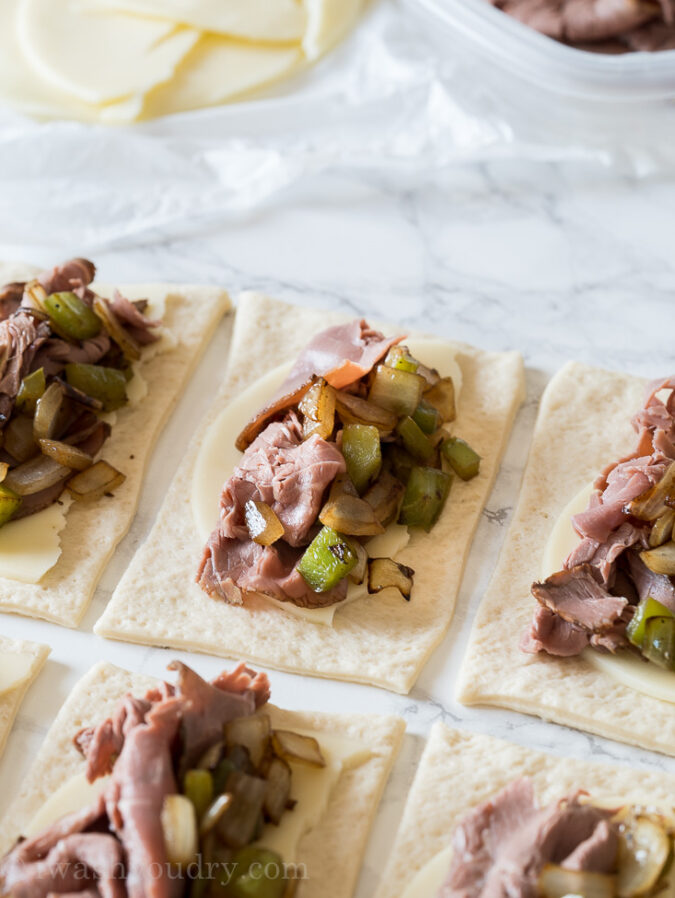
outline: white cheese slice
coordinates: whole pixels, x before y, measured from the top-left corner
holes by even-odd
[[[250,41],[288,42],[302,40],[306,23],[306,14],[301,4],[295,0],[89,0],[98,9],[123,11],[139,15],[167,19],[208,32],[243,38]]]
[[[307,765],[291,763],[292,781],[291,798],[296,801],[295,808],[285,814],[280,825],[266,824],[257,844],[278,853],[286,863],[294,863],[297,859],[297,850],[301,837],[318,823],[326,810],[331,793],[337,782],[343,769],[349,769],[358,766],[371,756],[371,752],[359,743],[335,734],[318,734],[311,731],[292,728],[294,732],[312,736],[318,739],[326,764],[325,768],[314,768]]]
[[[614,680],[645,695],[675,704],[675,673],[663,669],[652,663],[648,663],[633,655],[624,652],[617,655],[605,654],[589,648],[583,652],[584,659],[591,665],[604,672]],[[582,489],[567,505],[556,522],[545,547],[542,565],[544,578],[561,569],[564,560],[579,542],[579,537],[574,530],[571,523],[571,516],[586,509],[593,487],[590,483]]]
[[[220,497],[223,485],[238,464],[242,454],[234,445],[234,438],[245,426],[255,411],[263,407],[284,380],[292,365],[286,363],[271,370],[241,393],[217,417],[208,429],[195,463],[191,493],[191,503],[194,520],[201,540],[207,540],[218,521]],[[452,376],[457,400],[461,391],[462,381],[461,369],[443,341],[428,339],[405,340],[412,354],[429,367],[437,368],[442,376]],[[274,605],[285,612],[312,622],[330,626],[337,611],[346,604],[367,594],[365,585],[350,585],[348,595],[344,602],[321,609],[304,609],[293,604],[265,597],[267,603]],[[407,528],[394,525],[383,534],[370,540],[366,547],[371,557],[393,557],[404,548],[408,541]]]
[[[304,60],[299,46],[276,46],[239,42],[216,35],[204,35],[179,68],[173,78],[156,89],[147,97],[144,112],[145,117],[156,117],[214,105],[239,97],[253,90],[281,79],[287,75]]]
[[[41,579],[57,562],[61,554],[60,533],[66,525],[66,514],[72,500],[68,493],[63,493],[59,501],[42,511],[16,521],[11,521],[0,528],[0,577],[27,583],[38,583]]]
[[[304,0],[304,4],[307,14],[307,27],[303,43],[304,49],[308,59],[315,59],[331,49],[354,25],[363,8],[363,0]]]
[[[23,830],[22,834],[27,838],[32,838],[66,815],[85,809],[99,797],[110,779],[109,775],[101,777],[92,783],[88,781],[84,772],[80,772],[66,781],[50,796]]]
[[[103,108],[82,103],[41,78],[30,65],[21,51],[16,36],[16,21],[20,0],[3,0],[0,4],[0,99],[10,104],[17,110],[26,114],[44,118],[70,118],[87,121],[94,121],[102,116]],[[143,101],[133,97],[105,107],[104,117],[110,124],[132,122],[141,112]]]
[[[449,869],[453,850],[449,846],[437,854],[422,867],[408,884],[402,893],[401,898],[421,898],[421,896],[428,896],[428,898],[437,895],[445,879]]]
[[[31,677],[35,662],[35,655],[27,652],[18,652],[2,651],[0,655],[0,697],[20,687]]]
[[[16,32],[21,50],[32,68],[49,84],[81,101],[91,104],[105,104],[141,95],[171,78],[177,66],[199,39],[199,32],[193,29],[176,27],[173,22],[97,10],[80,0],[21,0],[16,21]]]

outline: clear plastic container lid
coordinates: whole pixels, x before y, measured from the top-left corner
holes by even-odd
[[[635,52],[613,55],[580,50],[560,43],[540,33],[491,5],[487,0],[414,0],[416,5],[443,22],[449,28],[467,38],[489,63],[510,71],[522,79],[561,95],[589,101],[632,103],[661,101],[675,98],[675,50],[664,50],[651,53]]]

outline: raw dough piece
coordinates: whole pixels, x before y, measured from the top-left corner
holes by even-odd
[[[153,284],[149,285],[120,286],[120,290],[130,298],[167,299],[164,325],[178,340],[169,351],[156,353],[140,365],[150,394],[137,405],[120,408],[111,435],[103,447],[102,456],[126,475],[126,481],[116,491],[113,499],[105,498],[95,503],[74,503],[68,513],[66,526],[61,535],[62,554],[57,563],[37,585],[0,578],[0,609],[49,620],[71,627],[79,626],[99,578],[117,546],[127,531],[134,517],[145,468],[155,441],[177,397],[181,392],[211,335],[213,328],[229,305],[228,295],[219,288]],[[32,277],[36,269],[28,268],[22,273],[17,267],[0,264],[0,283]],[[110,297],[112,288],[95,283],[93,288]]]
[[[227,378],[206,420],[175,477],[153,529],[122,578],[95,629],[99,635],[134,642],[167,646],[238,658],[290,671],[367,683],[407,693],[435,647],[440,643],[450,623],[465,561],[480,514],[491,489],[511,426],[524,392],[522,358],[516,353],[488,353],[463,344],[449,343],[449,351],[456,355],[464,380],[454,429],[482,456],[481,475],[466,483],[454,482],[444,513],[430,535],[417,531],[398,559],[416,570],[413,598],[407,603],[395,594],[370,596],[338,610],[333,627],[313,625],[251,596],[241,608],[207,596],[194,581],[204,543],[194,524],[189,503],[194,463],[210,423],[243,388],[286,359],[291,361],[317,331],[346,319],[344,315],[289,306],[257,294],[245,294],[239,301]],[[381,329],[391,334],[392,328],[382,324]]]
[[[3,752],[13,723],[22,701],[26,693],[40,672],[49,654],[50,650],[47,646],[26,641],[11,639],[0,635],[0,653],[24,653],[33,655],[34,659],[28,678],[14,689],[0,695],[0,757]]]
[[[593,798],[619,799],[627,803],[660,805],[672,808],[675,791],[675,775],[661,770],[636,770],[626,766],[556,757],[491,737],[448,728],[437,722],[432,729],[409,794],[390,860],[375,898],[400,898],[409,882],[433,857],[448,846],[453,827],[467,811],[488,799],[513,780],[523,776],[532,778],[539,804],[551,803],[578,788],[588,790]]]
[[[271,709],[277,727],[304,729],[341,735],[366,744],[373,755],[361,765],[342,772],[330,799],[326,813],[320,823],[300,840],[297,862],[308,864],[308,878],[302,885],[303,898],[351,898],[368,837],[380,798],[402,739],[405,726],[400,718],[388,715],[350,715]],[[146,676],[135,675],[106,663],[101,663],[93,668],[79,683],[66,701],[49,731],[17,798],[0,825],[0,854],[7,850],[21,831],[21,827],[30,820],[50,795],[65,781],[84,767],[84,761],[73,745],[72,736],[83,726],[92,725],[111,713],[118,699],[129,690],[141,695],[156,681]]]
[[[530,592],[532,582],[540,577],[542,561],[549,534],[567,503],[610,462],[634,450],[635,435],[629,420],[641,405],[645,384],[642,379],[570,362],[555,375],[544,392],[519,500],[495,573],[478,611],[458,682],[458,699],[467,704],[489,704],[520,711],[649,749],[675,755],[675,717],[672,704],[636,692],[589,664],[585,657],[556,658],[545,654],[527,655],[519,649],[520,638],[533,614],[535,600]]]

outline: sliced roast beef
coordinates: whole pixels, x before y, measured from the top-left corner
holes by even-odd
[[[4,321],[17,311],[21,303],[25,284],[24,282],[12,282],[0,287],[0,321]]]
[[[553,574],[543,582],[533,584],[532,593],[539,602],[564,620],[578,625],[590,632],[603,631],[615,625],[620,619],[627,602],[625,598],[611,595],[602,584],[598,571],[589,564],[583,564],[569,570],[564,570]]]
[[[555,656],[567,657],[580,654],[589,644],[589,633],[579,625],[567,621],[543,605],[537,604],[531,622],[523,634],[520,645],[521,650],[527,653],[535,654],[542,651]]]
[[[315,377],[324,377],[329,384],[339,389],[350,385],[368,373],[402,337],[387,338],[370,328],[364,320],[356,319],[348,323],[329,328],[316,335],[300,354],[289,374],[267,405],[259,411],[239,435],[236,441],[237,448],[244,451],[263,429],[269,420],[285,411],[301,399]]]
[[[161,323],[159,320],[153,320],[145,316],[134,303],[115,289],[113,293],[113,297],[109,304],[114,314],[135,340],[142,345],[146,345],[155,342],[159,339],[158,335],[152,333],[152,329],[159,327]]]
[[[7,319],[0,322],[0,427],[6,422],[11,414],[22,379],[30,370],[35,354],[49,336],[49,326],[43,322],[38,322],[32,314],[21,310]]]
[[[568,570],[585,563],[595,567],[601,576],[604,584],[609,587],[613,586],[615,562],[626,549],[637,543],[647,547],[647,533],[644,527],[636,526],[626,519],[616,530],[612,531],[604,542],[599,542],[588,537],[583,538],[578,545],[564,562],[564,568]]]
[[[220,502],[220,519],[219,528],[223,537],[248,540],[249,536],[244,517],[244,505],[251,499],[264,502],[272,508],[284,527],[284,539],[291,547],[307,544],[309,534],[316,521],[326,489],[338,474],[346,470],[344,458],[336,446],[315,435],[303,441],[301,427],[295,414],[291,412],[284,421],[270,424],[247,449],[239,464],[224,486]]]
[[[615,826],[609,822],[610,812],[580,803],[577,795],[543,808],[537,806],[531,780],[523,778],[508,785],[495,796],[469,812],[456,828],[452,838],[452,862],[445,881],[438,894],[439,898],[538,898],[537,882],[539,874],[546,863],[554,863],[571,869],[595,872],[609,872],[615,868],[618,846],[618,836]]]
[[[76,258],[41,274],[38,278],[39,283],[43,286],[48,294],[56,292],[73,291],[87,287],[94,279],[96,271],[95,265],[91,261],[81,258]]]
[[[291,601],[301,607],[323,607],[341,601],[346,597],[347,583],[343,578],[334,589],[324,593],[316,593],[308,585],[296,567],[302,555],[302,551],[289,546],[281,540],[271,546],[263,547],[250,540],[231,539],[222,535],[219,527],[213,532],[206,545],[197,577],[197,582],[209,595],[222,598],[233,604],[242,604],[245,592],[256,592],[266,594],[283,601]]]
[[[47,339],[36,355],[32,369],[43,367],[47,377],[59,374],[68,363],[75,363],[94,364],[100,361],[110,349],[111,345],[110,338],[104,331],[95,337],[77,344],[54,338]]]
[[[647,567],[636,552],[630,551],[627,555],[630,573],[637,590],[640,599],[652,597],[670,609],[675,613],[675,586],[672,579],[668,575],[655,573]]]

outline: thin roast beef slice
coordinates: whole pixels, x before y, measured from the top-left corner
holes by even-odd
[[[49,329],[46,323],[37,321],[32,314],[21,310],[0,323],[0,426],[6,422],[11,415],[22,378],[30,371],[33,360],[39,348],[49,338]]]
[[[325,490],[338,474],[346,470],[345,460],[336,446],[315,434],[303,441],[301,427],[295,414],[291,412],[284,421],[270,423],[246,450],[238,466],[224,485],[220,501],[220,530],[224,537],[248,540],[249,535],[244,516],[246,502],[252,500],[264,502],[271,507],[284,527],[284,539],[291,547],[306,544],[321,507]]]
[[[12,282],[0,287],[0,321],[4,321],[17,311],[21,303],[25,284],[24,282]]]
[[[151,330],[160,326],[161,322],[147,317],[125,296],[115,289],[110,304],[111,309],[120,322],[131,334],[139,344],[145,345],[155,342],[160,338]]]
[[[401,337],[388,338],[373,329],[363,320],[354,319],[346,324],[331,327],[317,334],[302,351],[285,380],[265,407],[258,412],[237,438],[236,447],[243,451],[253,441],[271,418],[281,413],[299,401],[316,377],[323,377],[330,384],[339,389],[350,385],[368,373],[384,357],[391,346],[399,342]]]
[[[297,570],[297,564],[302,556],[302,550],[290,547],[282,539],[270,546],[263,547],[249,539],[245,540],[233,539],[224,536],[218,527],[207,542],[197,576],[197,583],[210,595],[224,599],[232,604],[243,604],[245,592],[256,592],[265,594],[283,601],[291,601],[301,607],[323,607],[344,600],[348,585],[346,579],[341,580],[333,589],[323,593],[315,593]]]
[[[576,624],[591,632],[606,630],[616,624],[628,603],[625,598],[611,595],[602,584],[597,570],[588,564],[583,564],[570,570],[564,570],[553,574],[543,582],[533,584],[532,592],[538,602],[568,622]]]
[[[46,376],[58,375],[64,368],[67,363],[97,364],[110,349],[111,343],[109,336],[103,331],[97,336],[79,343],[70,343],[58,338],[51,338],[47,340],[37,353],[32,366],[33,370],[43,366]]]
[[[39,275],[38,280],[48,294],[56,292],[73,291],[87,287],[94,279],[96,271],[95,265],[91,261],[81,258],[76,258]]]
[[[153,706],[146,716],[145,721],[134,727],[126,736],[123,747],[113,769],[112,778],[105,791],[106,808],[112,829],[118,837],[125,851],[127,866],[125,883],[128,898],[175,898],[177,885],[182,888],[180,880],[169,878],[165,844],[160,817],[165,796],[177,792],[173,768],[171,748],[177,734],[184,703],[180,698],[170,698]]]
[[[523,634],[520,645],[522,651],[533,654],[543,651],[555,656],[566,657],[578,655],[589,645],[589,633],[581,627],[565,620],[543,605],[537,604],[531,621]]]
[[[604,584],[610,589],[614,584],[615,564],[618,558],[630,547],[637,543],[647,548],[647,533],[644,528],[637,527],[629,521],[624,521],[616,530],[612,531],[606,541],[600,543],[587,537],[581,540],[564,562],[564,568],[569,570],[582,564],[587,563],[594,567],[600,575]]]
[[[651,596],[675,613],[675,586],[672,579],[668,575],[655,573],[646,566],[637,552],[632,551],[627,554],[630,574],[641,600]]]

